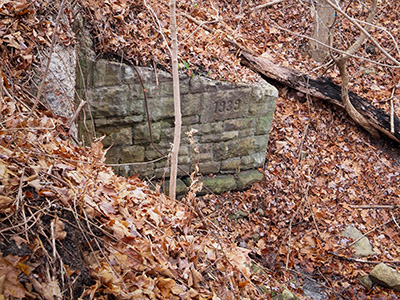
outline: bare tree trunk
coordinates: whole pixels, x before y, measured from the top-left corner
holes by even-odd
[[[335,20],[335,10],[324,0],[316,0],[311,9],[311,14],[313,15],[314,23],[314,27],[312,35],[313,40],[312,38],[309,42],[309,50],[311,54],[315,61],[319,62],[323,62],[327,58],[329,54],[329,49],[326,47],[316,42],[317,41],[327,45],[331,46],[332,42],[331,34],[330,29]]]
[[[175,199],[176,195],[176,182],[177,176],[178,158],[178,154],[180,145],[181,127],[181,117],[180,94],[179,84],[178,63],[178,48],[177,39],[176,16],[176,0],[170,0],[170,23],[172,51],[171,55],[173,74],[173,82],[174,104],[175,123],[174,138],[173,147],[171,153],[171,167],[170,178],[169,195],[171,199]]]

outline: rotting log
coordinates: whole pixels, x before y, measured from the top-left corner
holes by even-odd
[[[344,108],[344,105],[341,96],[341,87],[328,78],[316,78],[303,74],[296,70],[276,65],[271,61],[263,57],[257,57],[243,51],[242,56],[243,63],[254,71],[266,77],[305,94],[331,103]],[[391,133],[390,122],[390,115],[383,110],[371,104],[370,101],[350,91],[349,96],[351,102],[357,111],[366,118],[373,127],[395,141],[400,143],[400,120],[394,116],[394,133]]]

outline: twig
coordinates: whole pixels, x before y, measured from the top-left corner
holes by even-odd
[[[352,208],[365,209],[392,209],[399,208],[400,206],[400,205],[348,205]]]
[[[394,216],[395,215],[392,215],[392,219],[393,221],[400,230],[400,226]]]
[[[310,123],[307,123],[306,128],[305,128],[303,136],[299,146],[298,157],[298,163],[299,163],[301,158],[302,150],[306,136],[308,132],[309,124]]]
[[[400,260],[391,260],[393,261],[387,260],[366,260],[349,257],[336,253],[332,251],[328,251],[327,253],[331,254],[339,258],[344,259],[351,261],[363,263],[376,264],[383,263],[381,262],[385,263],[400,264]]]
[[[53,51],[56,39],[58,26],[61,18],[62,13],[64,8],[65,0],[62,0],[58,14],[56,18],[56,21],[54,30],[50,47],[48,59],[46,65],[45,71],[40,85],[39,88],[37,96],[33,106],[28,116],[28,118],[30,118],[36,109],[40,100],[43,90],[49,69],[50,64]]]
[[[287,1],[285,0],[277,0],[269,2],[268,2],[264,4],[260,5],[257,6],[251,9],[251,11],[253,11],[267,7],[269,7],[279,3],[282,2]]]
[[[394,102],[393,100],[396,87],[394,87],[392,91],[392,93],[390,101],[390,130],[393,135],[394,133]]]
[[[74,114],[71,118],[68,123],[68,127],[71,127],[77,118],[80,112],[84,106],[87,102],[87,101],[82,100],[79,105]]]
[[[393,221],[391,220],[388,221],[375,227],[364,234],[362,235],[358,238],[348,245],[345,247],[340,249],[342,249],[347,248],[352,246],[363,238],[367,236],[370,233],[386,225],[391,222]]]

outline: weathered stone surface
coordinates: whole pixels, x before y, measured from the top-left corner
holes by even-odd
[[[148,125],[147,123],[141,123],[143,124],[136,125],[133,129],[133,137],[134,143],[144,143],[142,142],[150,143],[150,137]],[[152,137],[154,142],[158,142],[160,140],[161,132],[161,123],[152,123],[152,128],[151,126],[152,132]]]
[[[125,86],[115,86],[111,87],[104,87],[96,89],[92,89],[87,91],[89,101],[94,118],[106,118],[114,116],[124,117],[128,115],[138,115],[144,113],[143,101],[138,100],[134,92],[129,87]]]
[[[131,145],[132,143],[132,135],[131,128],[129,127],[102,127],[97,129],[97,136],[100,136],[105,135],[105,137],[102,141],[104,147],[108,147],[112,145]]]
[[[298,300],[298,297],[286,288],[285,288],[281,294],[282,298],[282,300]]]
[[[200,173],[203,174],[215,174],[219,172],[221,163],[219,162],[209,161],[207,162],[203,162],[199,164]]]
[[[237,119],[225,120],[224,123],[224,130],[227,131],[240,130],[244,129],[253,128],[254,130],[254,119],[252,118],[240,118],[242,119]]]
[[[116,86],[121,83],[122,75],[126,66],[122,63],[110,61],[103,59],[101,59],[96,62],[94,66],[93,79],[93,83],[94,87],[107,87]]]
[[[236,118],[241,118],[246,117],[248,113],[249,100],[249,88],[244,88],[240,89],[228,90],[214,92],[204,93],[204,99],[202,104],[201,117],[200,119],[201,123],[205,123],[209,122],[222,120]]]
[[[233,170],[235,172],[239,171],[239,170],[241,163],[241,159],[239,158],[233,158],[229,159],[222,161],[221,166],[221,172],[231,172],[231,174]]]
[[[254,152],[255,144],[255,139],[252,137],[248,137],[246,138],[222,142],[214,144],[214,158],[218,160],[223,160],[234,157],[240,157],[245,155],[249,155],[250,153]]]
[[[181,97],[182,109],[182,116],[198,115],[201,110],[203,99],[203,94],[199,93],[201,94],[188,94],[184,95]]]
[[[395,290],[396,291],[400,291],[400,274],[399,272],[383,263],[381,263],[376,266],[373,269],[369,275],[372,281],[385,287],[387,287]]]
[[[231,189],[242,188],[254,181],[248,178],[249,173],[243,177],[238,178],[239,170],[253,170],[263,166],[270,127],[272,119],[277,91],[266,82],[249,85],[220,82],[197,76],[190,77],[183,75],[180,82],[181,96],[181,104],[183,119],[179,164],[186,172],[178,171],[178,176],[184,176],[198,163],[202,175],[215,174],[213,178],[206,177],[205,180],[216,193],[224,192]],[[109,153],[113,162],[153,161],[163,157],[150,143],[143,91],[139,77],[144,81],[152,128],[153,141],[162,152],[166,154],[170,151],[174,135],[174,113],[172,76],[168,73],[158,70],[157,76],[158,84],[154,70],[137,66],[138,76],[134,67],[118,62],[110,62],[106,60],[96,61],[81,57],[85,72],[77,82],[77,88],[80,95],[84,95],[86,90],[98,135],[103,133],[107,134],[105,145],[115,145]],[[151,163],[115,167],[121,175],[129,176],[140,173],[142,177],[169,177],[169,170],[165,170],[167,161],[163,158]],[[197,132],[193,138],[196,146],[191,145],[185,132],[196,128]],[[193,147],[199,148],[199,153],[194,152]]]
[[[248,129],[244,129],[239,131],[238,137],[241,138],[249,137],[254,136],[254,128],[250,128]]]
[[[207,191],[204,187],[206,187],[210,190],[215,193],[222,193],[226,191],[233,190],[237,188],[235,179],[233,175],[219,175],[221,176],[211,177],[205,177],[201,180],[203,184],[203,191],[202,189],[201,193],[207,193]]]
[[[104,119],[99,118],[94,120],[96,127],[96,128],[101,127],[113,127],[126,125],[130,125],[144,121],[143,120],[144,115],[132,115],[134,116],[118,117],[112,117]]]
[[[187,187],[183,180],[177,178],[176,185],[176,194],[178,195],[182,195],[186,193]],[[170,184],[169,180],[166,180],[164,184],[163,183],[162,188],[165,188],[165,194],[167,194],[168,196],[169,190],[169,184]],[[163,192],[163,189],[162,190]]]
[[[351,225],[350,225],[346,227],[342,234],[345,237],[351,238],[354,241],[358,240],[352,247],[354,248],[356,257],[357,256],[368,256],[376,254],[372,251],[372,247],[367,237],[363,236],[361,232],[358,229]],[[362,238],[359,240],[357,239]]]
[[[360,275],[357,277],[361,284],[368,290],[372,289],[373,283],[369,275],[361,276]]]
[[[134,145],[132,146],[126,146],[121,148],[121,154],[120,161],[121,163],[138,162],[143,162],[145,157],[145,148],[142,146]]]
[[[257,170],[249,170],[251,171],[246,171],[240,172],[237,176],[237,187],[238,189],[242,189],[246,188],[250,186],[255,182],[260,181],[264,178],[264,175],[262,174]]]
[[[269,134],[270,129],[273,119],[273,115],[270,115],[270,114],[263,117],[260,117],[257,121],[256,130],[256,134],[258,135]]]
[[[111,164],[115,164],[119,163],[121,154],[121,148],[117,146],[113,146],[107,150],[106,157],[106,163]]]
[[[218,135],[224,131],[224,127],[223,122],[209,122],[211,123],[199,124],[198,124],[192,127],[198,131],[198,135],[210,135],[208,134]]]
[[[148,104],[150,112],[151,119],[152,121],[156,121],[165,118],[173,118],[174,116],[174,106],[173,97],[160,97],[158,98],[149,98],[148,100]]]
[[[263,152],[257,152],[259,153],[254,153],[247,156],[242,156],[241,159],[241,169],[246,170],[246,169],[255,168],[263,165],[265,161],[265,153]]]

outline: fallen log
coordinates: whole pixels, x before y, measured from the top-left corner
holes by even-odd
[[[254,71],[273,81],[278,82],[305,94],[331,103],[344,108],[341,96],[341,87],[328,78],[314,78],[301,73],[299,71],[277,65],[266,58],[255,56],[246,52],[242,52],[242,59],[243,63]],[[373,127],[395,141],[400,143],[400,120],[394,116],[394,133],[391,132],[390,121],[390,115],[383,110],[371,104],[370,101],[352,92],[349,92],[350,101],[356,109],[359,112],[366,118]]]

